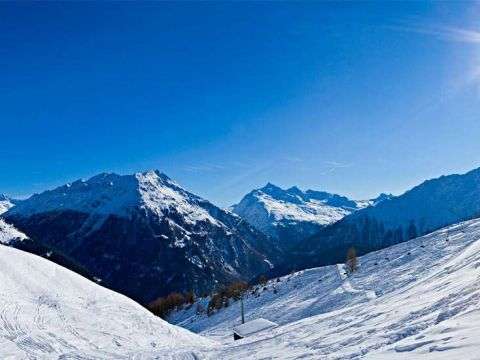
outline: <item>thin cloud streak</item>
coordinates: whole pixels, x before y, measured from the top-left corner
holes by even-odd
[[[474,43],[480,43],[480,31],[476,31],[471,29],[466,29],[457,27],[437,25],[425,25],[421,26],[407,25],[391,25],[386,27],[397,31],[408,32],[412,32],[420,34],[430,35],[442,40],[455,42]]]
[[[423,25],[414,25],[404,22],[396,25],[386,26],[391,30],[403,32],[408,32],[426,35],[446,42],[470,44],[476,47],[480,44],[480,31],[469,28],[465,28],[454,26],[425,24]],[[458,93],[464,89],[473,86],[479,86],[480,80],[480,57],[468,58],[465,63],[463,76],[454,83],[449,86],[441,95],[431,101],[430,104],[426,104],[425,108],[418,111],[413,118],[417,118],[424,113],[437,108],[439,105],[452,98]]]
[[[322,175],[326,175],[331,174],[335,172],[340,169],[347,168],[351,167],[353,164],[349,163],[343,163],[335,161],[326,161],[324,162],[325,166],[325,170],[319,174]]]
[[[188,165],[184,167],[184,170],[190,172],[199,172],[197,173],[211,172],[224,170],[226,168],[222,165],[216,164],[196,164],[192,165]]]

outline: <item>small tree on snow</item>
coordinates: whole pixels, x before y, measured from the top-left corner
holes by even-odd
[[[348,273],[352,273],[357,269],[358,265],[357,257],[355,248],[353,247],[352,247],[348,249],[346,261],[345,265]]]

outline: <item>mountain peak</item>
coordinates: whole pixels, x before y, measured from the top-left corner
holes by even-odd
[[[109,215],[113,215],[121,217],[129,217],[139,208],[149,210],[159,217],[163,217],[172,212],[185,217],[186,221],[193,223],[206,220],[215,225],[222,226],[204,207],[208,202],[182,188],[163,173],[157,170],[151,170],[128,175],[120,175],[113,173],[102,173],[94,176],[87,180],[79,180],[33,196],[12,209],[10,214],[27,215],[61,211],[73,211],[96,217],[100,216],[104,218]]]
[[[321,227],[337,221],[357,209],[357,203],[345,197],[328,193],[309,190],[305,192],[295,185],[285,190],[269,182],[267,185],[260,189],[252,191],[243,198],[240,203],[232,207],[233,212],[242,217],[254,227],[263,232],[286,243],[291,244],[303,237],[307,237],[318,231]]]
[[[304,192],[296,186],[293,186],[289,188],[285,191],[291,194],[303,196],[304,194]]]
[[[267,193],[274,191],[284,191],[284,190],[277,186],[269,182],[265,185],[265,186],[259,189],[259,190],[264,192]]]
[[[143,178],[144,179],[150,179],[150,181],[158,181],[179,187],[180,189],[180,186],[164,173],[157,169],[153,169],[142,172],[136,173],[135,175],[137,179]]]
[[[374,199],[373,198],[374,203],[378,203],[385,200],[388,200],[394,197],[394,195],[393,194],[381,193],[379,196]]]
[[[77,261],[86,267],[95,269],[95,273],[112,287],[125,290],[125,271],[135,271],[139,281],[134,284],[128,284],[128,294],[144,301],[150,301],[162,291],[193,289],[197,291],[209,289],[217,282],[226,283],[238,278],[248,278],[270,269],[271,263],[261,251],[274,255],[276,250],[266,244],[268,238],[237,217],[218,208],[206,200],[178,186],[164,174],[156,170],[144,172],[127,175],[103,173],[85,181],[80,181],[35,195],[17,205],[6,213],[5,219],[23,230],[34,239],[41,235],[41,241],[49,245],[54,244],[68,255],[75,254]],[[156,289],[151,288],[152,279],[163,284]],[[192,276],[177,276],[179,268]],[[214,273],[203,269],[215,265]],[[39,227],[30,225],[35,222]]]

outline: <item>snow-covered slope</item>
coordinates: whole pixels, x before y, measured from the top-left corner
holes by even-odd
[[[209,202],[187,191],[159,171],[149,171],[132,175],[100,174],[86,181],[80,180],[23,200],[3,215],[5,219],[32,238],[63,253],[77,262],[108,286],[141,302],[147,302],[173,291],[186,291],[193,290],[199,293],[210,290],[218,283],[227,283],[239,278],[248,279],[270,270],[271,264],[275,262],[275,248],[269,244],[269,239],[236,215],[220,209]]]
[[[211,346],[211,342],[183,329],[169,324],[153,315],[136,303],[122,295],[101,287],[70,271],[44,259],[0,244],[0,359],[146,359],[196,359],[195,351]]]
[[[240,322],[240,307],[238,302],[234,302],[228,307],[211,316],[195,314],[196,307],[175,313],[171,316],[170,321],[212,338],[221,340],[223,344],[216,354],[223,359],[299,359],[361,359],[478,359],[480,345],[480,218],[448,227],[423,237],[418,238],[360,257],[358,271],[347,277],[343,265],[335,265],[301,271],[269,282],[264,290],[261,286],[257,291],[257,295],[249,294],[245,300],[246,320],[260,317],[279,323],[279,327],[233,343],[231,328]]]
[[[7,224],[4,220],[0,218],[0,244],[8,244],[13,241],[21,241],[27,239],[27,236],[19,231],[13,226],[9,224]]]
[[[313,234],[326,225],[334,223],[356,210],[373,205],[389,197],[383,194],[377,199],[362,201],[354,201],[342,196],[313,190],[302,191],[297,186],[285,190],[270,183],[264,187],[253,191],[248,194],[237,204],[231,207],[231,210],[246,220],[257,229],[287,245],[293,246],[297,241]]]
[[[6,196],[7,195],[0,194],[0,215],[7,211],[14,206],[14,204],[11,199]]]

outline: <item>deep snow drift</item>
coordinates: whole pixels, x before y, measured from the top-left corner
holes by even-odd
[[[279,323],[279,327],[233,343],[231,328],[240,322],[239,302],[234,302],[227,308],[209,317],[195,314],[196,307],[172,314],[171,321],[204,335],[222,341],[223,345],[215,354],[223,359],[262,358],[289,359],[299,358],[316,359],[350,359],[354,358],[397,359],[477,359],[480,351],[480,219],[451,226],[428,235],[382,250],[361,257],[359,271],[346,278],[343,265],[330,266],[302,271],[268,283],[265,290],[258,288],[259,296],[249,294],[245,301],[246,321],[260,317]]]
[[[68,270],[41,258],[0,244],[0,359],[7,359],[149,359],[197,359],[195,352],[199,349],[211,346],[211,342],[176,326],[169,324],[153,315],[132,300],[97,285]]]

